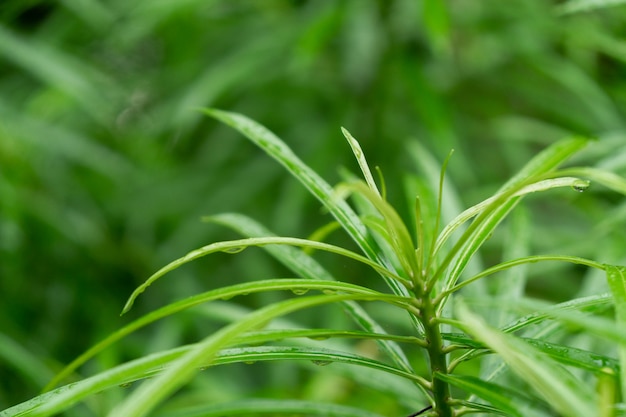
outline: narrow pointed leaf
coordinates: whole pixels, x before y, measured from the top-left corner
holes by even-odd
[[[324,280],[336,280],[331,274],[312,257],[299,248],[283,245],[270,245],[262,247],[289,269],[305,278]],[[271,231],[249,217],[238,214],[226,213],[205,218],[205,220],[217,223],[230,228],[247,237],[275,236]],[[383,327],[375,320],[358,303],[348,301],[343,303],[346,310],[360,327],[373,333],[386,333]],[[378,341],[381,348],[398,367],[407,371],[412,369],[408,359],[402,349],[394,341],[382,339]]]
[[[280,237],[264,237],[262,238],[250,238],[230,241],[226,241],[214,243],[195,250],[163,267],[133,291],[126,304],[122,312],[123,315],[130,310],[136,298],[148,288],[153,283],[167,273],[187,263],[207,255],[218,252],[237,253],[249,247],[255,247],[269,245],[288,245],[313,248],[326,251],[350,258],[364,263],[370,266],[385,276],[400,280],[406,285],[411,284],[402,278],[390,275],[389,271],[378,264],[358,254],[340,247],[319,242],[312,241],[304,239]]]
[[[207,405],[192,407],[169,413],[159,414],[159,417],[212,417],[260,415],[279,416],[287,416],[300,415],[313,416],[354,417],[385,417],[379,414],[359,408],[336,404],[326,403],[318,401],[275,399],[241,399],[236,401],[217,404]]]
[[[567,417],[583,417],[594,415],[595,411],[592,405],[596,403],[593,390],[588,389],[579,381],[552,360],[527,343],[519,339],[491,328],[484,323],[481,319],[462,304],[458,305],[458,316],[462,318],[466,331],[471,335],[479,340],[499,355],[519,377],[523,379],[557,411]]]
[[[314,296],[292,299],[270,305],[250,313],[246,318],[221,329],[199,343],[190,351],[185,354],[163,373],[142,385],[135,391],[119,406],[108,415],[114,417],[122,415],[128,417],[142,417],[147,415],[160,403],[180,388],[192,378],[199,366],[204,366],[235,338],[246,332],[264,325],[272,319],[303,309],[325,304],[335,303],[348,300],[377,300],[379,296],[369,296],[345,294]]]
[[[487,401],[498,409],[503,411],[505,415],[521,417],[528,417],[528,414],[524,412],[527,407],[535,401],[527,396],[521,395],[519,391],[512,390],[505,387],[470,376],[453,375],[449,374],[435,373],[435,377],[467,392]]]
[[[606,265],[607,280],[615,303],[615,309],[616,323],[618,327],[622,332],[626,333],[626,267],[620,266]],[[620,380],[621,380],[622,398],[626,398],[626,341],[619,344],[619,355],[621,367]]]
[[[245,136],[288,169],[291,174],[296,178],[323,204],[368,256],[375,259],[377,252],[373,243],[367,235],[367,230],[358,217],[345,201],[337,198],[332,187],[314,171],[298,158],[289,147],[274,134],[263,126],[242,115],[214,109],[204,109],[206,114],[217,119],[241,132]]]
[[[206,114],[236,129],[281,164],[297,179],[322,203],[341,225],[346,232],[362,250],[366,256],[384,266],[394,273],[393,267],[381,254],[374,239],[369,235],[367,229],[358,216],[346,202],[338,198],[332,187],[313,170],[298,158],[289,147],[268,129],[254,121],[242,115],[215,109],[203,109]],[[406,295],[407,289],[386,275],[382,276],[389,287],[397,294]]]
[[[381,196],[381,194],[377,187],[372,174],[361,147],[358,141],[351,135],[349,131],[342,127],[342,132],[347,140],[360,167],[363,174],[365,180],[370,189],[379,196]]]

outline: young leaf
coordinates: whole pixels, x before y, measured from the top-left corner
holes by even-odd
[[[380,197],[382,196],[377,187],[372,175],[364,154],[357,140],[351,135],[349,131],[344,128],[341,128],[343,134],[347,140],[359,165],[364,176],[364,178],[369,188],[376,194]]]

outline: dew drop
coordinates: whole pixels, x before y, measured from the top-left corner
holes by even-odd
[[[241,252],[247,247],[243,246],[239,246],[237,247],[233,247],[224,249],[223,252],[231,254],[233,254]]]
[[[308,338],[312,340],[321,341],[330,339],[329,338],[329,336],[309,336]]]
[[[336,294],[337,292],[336,290],[332,289],[326,289],[322,290],[323,294],[330,295]]]
[[[306,294],[309,290],[307,289],[292,289],[292,292],[296,295],[302,295]]]
[[[256,361],[245,361],[244,364],[248,365],[252,365],[255,364]]]
[[[321,366],[326,366],[333,362],[332,361],[322,360],[312,360],[312,362],[314,365]]]
[[[583,192],[588,189],[590,185],[590,181],[584,180],[576,180],[572,185],[572,189],[577,192]]]

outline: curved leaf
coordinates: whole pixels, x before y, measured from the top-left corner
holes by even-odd
[[[385,276],[398,280],[409,287],[411,283],[397,276],[378,264],[362,256],[338,246],[303,239],[282,237],[264,237],[262,238],[251,238],[229,241],[219,242],[208,245],[190,252],[186,255],[170,263],[162,268],[150,277],[142,284],[134,290],[123,309],[122,314],[124,314],[130,310],[136,298],[148,287],[155,281],[167,273],[187,263],[207,255],[218,252],[237,253],[249,247],[256,246],[254,247],[269,245],[289,245],[314,248],[318,250],[323,250],[353,259],[368,265]]]
[[[226,300],[237,296],[260,292],[283,290],[302,292],[316,290],[330,292],[346,292],[355,294],[359,293],[373,295],[374,291],[367,288],[336,281],[329,281],[283,278],[285,279],[276,279],[247,282],[217,289],[192,296],[168,305],[152,312],[128,324],[93,346],[69,364],[51,380],[43,390],[49,390],[87,361],[117,341],[143,327],[158,320],[203,303],[218,300]],[[395,296],[398,300],[402,300],[399,296]],[[380,293],[384,297],[388,296]]]
[[[241,399],[236,401],[211,405],[200,406],[184,409],[174,412],[158,414],[158,417],[213,417],[236,416],[266,415],[275,416],[285,415],[289,416],[298,415],[348,417],[384,417],[382,415],[358,408],[342,405],[325,403],[317,401],[295,400],[255,399]]]
[[[593,404],[597,403],[593,389],[585,389],[583,385],[565,370],[529,344],[508,334],[493,329],[488,326],[477,316],[469,311],[463,304],[458,304],[458,313],[467,332],[479,340],[499,355],[519,377],[526,381],[537,393],[544,397],[549,404],[562,415],[570,417],[582,417],[594,415]]]

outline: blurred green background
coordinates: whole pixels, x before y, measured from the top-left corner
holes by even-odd
[[[626,175],[626,137],[624,117],[626,93],[626,6],[586,8],[586,1],[508,0],[264,0],[150,0],[129,2],[125,0],[1,0],[0,9],[0,410],[35,395],[57,368],[127,321],[118,314],[131,291],[160,266],[199,246],[237,235],[200,221],[200,216],[234,210],[252,216],[278,233],[305,237],[330,220],[320,207],[284,170],[235,132],[203,116],[197,109],[209,106],[242,113],[269,127],[332,184],[340,180],[340,167],[357,170],[339,127],[344,126],[360,141],[371,163],[383,168],[391,200],[405,209],[404,182],[422,171],[407,151],[407,143],[417,141],[441,162],[452,147],[456,150],[447,171],[464,207],[484,199],[540,149],[567,135],[597,137],[598,142],[580,160]],[[555,198],[530,199],[531,250],[581,255],[608,262],[624,260],[626,204],[617,196],[593,187],[588,193],[554,192]],[[137,304],[133,317],[174,300],[224,283],[289,274],[260,251],[248,251],[238,256],[214,256],[189,265],[153,287]],[[196,340],[221,324],[218,312],[202,318],[188,313],[139,333],[92,366],[94,371],[152,351]],[[227,397],[254,395],[285,382],[276,370],[263,383],[234,368],[221,387]],[[559,300],[572,294],[556,279],[533,289],[540,296]],[[324,259],[350,281],[368,283],[363,271],[333,264],[330,256]],[[496,237],[483,256],[487,264],[500,260],[502,239]],[[396,405],[377,400],[379,412],[400,412]],[[244,301],[248,307],[262,305],[266,299]],[[302,395],[277,390],[287,397]]]

